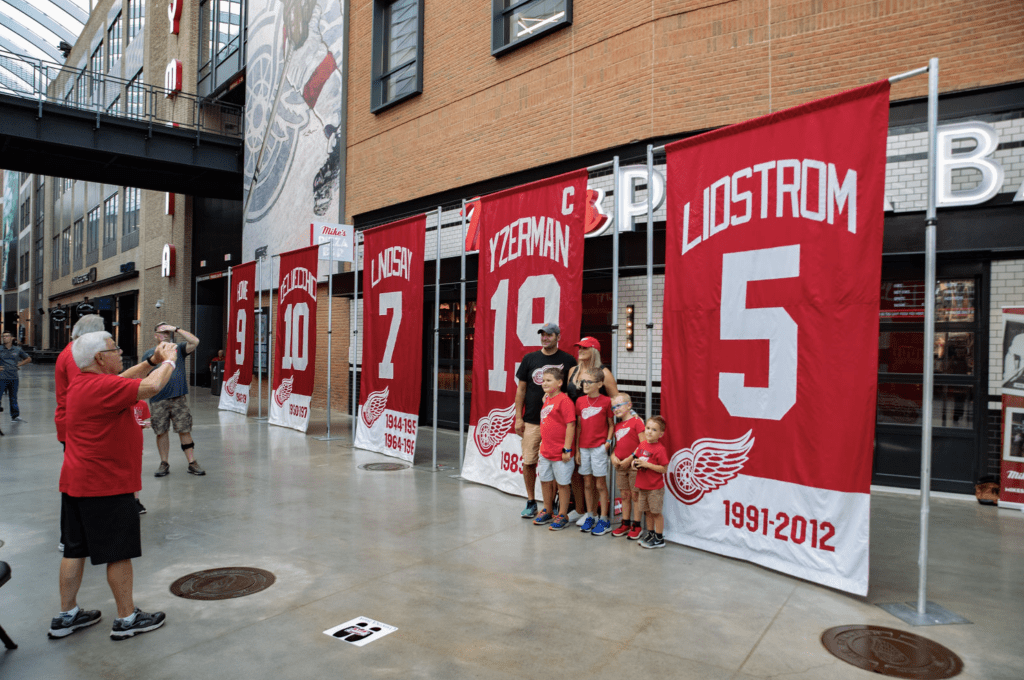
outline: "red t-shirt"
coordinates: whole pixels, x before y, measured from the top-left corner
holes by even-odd
[[[58,441],[62,443],[66,441],[65,425],[66,413],[66,397],[68,387],[71,381],[80,371],[74,361],[71,350],[73,343],[69,343],[61,352],[57,358],[55,370],[56,400],[57,404],[54,416]]]
[[[608,429],[609,421],[614,419],[611,407],[611,401],[609,397],[601,395],[593,399],[583,394],[576,402],[576,411],[579,421],[579,447],[584,448],[595,448],[603,445],[608,437]]]
[[[616,441],[615,445],[614,454],[619,461],[623,461],[634,453],[640,441],[640,436],[644,433],[645,425],[642,419],[637,416],[634,416],[629,419],[616,424],[614,432],[614,436]]]
[[[655,465],[664,466],[668,464],[669,460],[668,452],[663,444],[659,443],[652,444],[642,440],[635,454],[638,459],[646,461]],[[640,468],[637,473],[635,488],[642,490],[655,490],[664,487],[664,475],[646,468]]]
[[[67,432],[66,448],[59,486],[60,491],[74,497],[110,496],[134,492],[141,490],[142,447],[143,441],[142,429],[136,421],[134,409],[138,401],[138,390],[141,380],[128,379],[112,374],[81,373],[72,380],[67,392],[66,416]]]
[[[568,424],[575,422],[575,412],[573,402],[565,393],[559,392],[553,397],[543,402],[540,414],[541,421],[540,426],[541,441],[539,453],[551,461],[560,461],[562,457],[562,451],[565,445],[565,438]]]

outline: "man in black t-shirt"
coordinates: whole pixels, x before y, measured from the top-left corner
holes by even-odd
[[[547,323],[539,331],[542,349],[525,355],[516,373],[518,383],[515,401],[516,422],[514,431],[522,437],[522,470],[528,498],[527,506],[520,514],[525,520],[537,516],[537,504],[535,498],[535,488],[540,440],[540,414],[544,393],[541,385],[543,371],[550,366],[558,367],[565,373],[578,362],[571,355],[557,347],[561,330],[557,324]]]

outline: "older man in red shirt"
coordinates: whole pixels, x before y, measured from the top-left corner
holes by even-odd
[[[48,636],[59,639],[100,621],[100,611],[79,609],[76,602],[84,571],[85,558],[90,557],[93,564],[107,564],[107,578],[118,612],[110,636],[117,641],[161,627],[165,617],[164,613],[146,614],[134,606],[132,558],[141,556],[140,522],[133,494],[141,488],[142,433],[132,411],[137,402],[159,393],[174,371],[177,348],[171,343],[160,343],[153,357],[159,362],[155,369],[145,362],[122,372],[121,352],[107,331],[84,334],[73,343],[72,356],[81,373],[73,378],[66,393],[66,449],[60,480],[62,499],[62,532],[66,545],[60,568],[61,612],[52,619]]]

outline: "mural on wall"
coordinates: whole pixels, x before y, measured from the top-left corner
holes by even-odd
[[[246,115],[243,261],[250,259],[257,247],[268,246],[268,255],[274,255],[309,244],[309,224],[313,221],[339,221],[340,159],[344,136],[342,125],[342,60],[344,17],[337,0],[252,0],[249,9]]]
[[[20,173],[7,171],[2,174],[4,178],[3,189],[2,238],[2,271],[0,271],[0,281],[14,285],[16,281],[8,281],[9,269],[9,256],[11,244],[17,240],[16,227],[20,179]]]

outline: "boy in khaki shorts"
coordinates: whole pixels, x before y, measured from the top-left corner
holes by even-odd
[[[636,483],[638,512],[646,512],[647,533],[639,541],[641,547],[652,549],[665,547],[663,535],[663,525],[664,521],[662,511],[664,495],[664,477],[669,460],[669,455],[664,445],[659,443],[666,430],[666,422],[659,416],[653,416],[646,422],[644,435],[634,455],[632,466],[637,472]]]
[[[633,501],[636,494],[635,483],[637,472],[631,468],[632,457],[640,442],[640,438],[644,432],[644,423],[636,413],[631,410],[631,399],[629,395],[620,391],[611,401],[614,415],[620,420],[615,426],[613,436],[615,440],[613,452],[610,460],[616,472],[616,488],[620,491],[622,502],[622,524],[611,532],[612,537],[626,536],[634,540],[638,539],[642,530],[639,521],[640,515],[635,512],[636,505]]]

